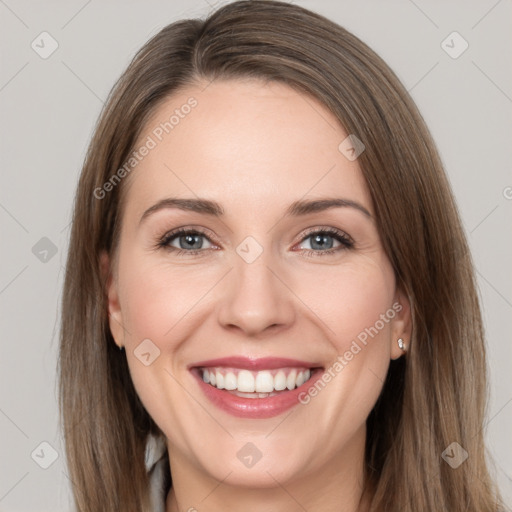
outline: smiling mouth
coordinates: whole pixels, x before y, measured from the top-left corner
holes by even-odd
[[[203,382],[217,389],[226,391],[233,395],[244,398],[260,399],[274,396],[291,391],[301,386],[310,379],[312,375],[318,368],[288,367],[258,371],[253,371],[245,369],[222,367],[201,367],[196,369]]]

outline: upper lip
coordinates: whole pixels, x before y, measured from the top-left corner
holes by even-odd
[[[295,359],[274,357],[252,358],[236,356],[227,357],[214,359],[196,362],[190,365],[188,369],[204,367],[229,367],[256,371],[270,369],[275,369],[289,367],[293,367],[316,368],[322,366],[318,364]]]

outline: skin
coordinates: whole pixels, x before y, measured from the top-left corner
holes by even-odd
[[[197,510],[291,511],[295,510],[353,512],[367,509],[362,493],[365,421],[379,395],[391,359],[403,356],[396,339],[410,340],[410,309],[406,296],[397,288],[394,274],[378,235],[371,198],[357,160],[349,161],[337,148],[347,135],[332,114],[317,101],[276,82],[265,83],[250,79],[195,84],[170,97],[157,109],[141,134],[140,143],[192,95],[199,104],[143,159],[122,186],[128,185],[117,257],[112,262],[103,254],[104,269],[109,269],[108,304],[111,331],[117,345],[124,347],[135,388],[150,415],[166,435],[174,485],[167,498],[166,512]],[[326,368],[347,351],[360,333],[371,326],[397,302],[403,307],[307,405],[299,405],[281,415],[266,419],[237,418],[219,409],[205,398],[187,367],[197,361],[235,355],[250,357],[289,357],[313,362]],[[164,234],[181,226],[205,229],[202,253],[180,255],[155,245]],[[216,200],[226,210],[222,218],[168,207],[152,214],[140,223],[142,214],[161,199],[171,197]],[[352,207],[333,208],[299,217],[284,217],[285,210],[295,200],[337,197],[356,201],[370,212],[371,218]],[[331,254],[311,255],[313,241],[306,228],[335,228],[349,235],[355,246],[346,249],[332,237],[327,240]],[[149,339],[160,349],[160,356],[146,367],[133,353],[143,339]],[[235,249],[249,235],[264,248],[260,256],[249,265]],[[257,464],[247,469],[235,455],[249,441],[263,454]],[[179,249],[179,236],[170,243]]]

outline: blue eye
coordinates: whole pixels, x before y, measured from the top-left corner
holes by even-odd
[[[354,244],[350,238],[342,232],[336,229],[331,228],[327,228],[310,232],[307,236],[302,239],[305,241],[309,241],[310,248],[303,249],[307,254],[316,256],[332,254],[341,250],[352,248]],[[336,241],[338,245],[334,247]]]
[[[207,235],[199,230],[195,229],[190,229],[182,228],[166,234],[157,242],[156,247],[165,249],[180,255],[197,255],[215,247]],[[303,245],[305,241],[309,241],[309,247],[298,249],[309,255],[316,256],[333,254],[343,250],[352,248],[354,244],[351,238],[343,232],[333,228],[314,229],[316,230],[310,230],[302,239],[300,245]],[[204,242],[206,240],[208,245],[205,247]]]
[[[179,254],[187,253],[190,254],[196,254],[206,248],[202,246],[204,238],[211,244],[206,235],[200,231],[194,230],[181,229],[167,234],[158,242],[158,246],[171,250],[175,250]]]

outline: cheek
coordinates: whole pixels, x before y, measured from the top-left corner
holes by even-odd
[[[334,450],[362,425],[378,398],[388,370],[390,358],[390,346],[389,339],[394,311],[392,307],[395,283],[392,268],[384,258],[358,260],[355,264],[347,264],[341,269],[332,269],[319,286],[311,287],[312,279],[302,291],[305,301],[329,328],[325,331],[332,348],[332,360],[326,369],[322,383],[311,387],[301,399],[304,404],[313,408],[319,430],[337,432],[327,444],[327,450]]]
[[[175,430],[181,428],[180,413],[187,402],[187,396],[179,382],[180,377],[178,370],[183,363],[180,348],[183,339],[186,339],[190,324],[189,317],[193,317],[198,302],[211,286],[203,272],[185,272],[160,262],[155,262],[146,255],[126,251],[124,260],[119,261],[120,290],[122,297],[121,308],[126,331],[126,354],[132,380],[139,397],[153,419],[163,431],[168,431],[169,421]],[[139,358],[143,352],[139,347],[145,346],[144,352],[149,352],[150,364],[146,366]]]
[[[211,269],[203,268],[199,271],[176,266],[172,267],[162,262],[151,264],[141,258],[134,257],[131,261],[127,260],[124,276],[123,301],[122,306],[126,327],[133,337],[168,341],[174,338],[172,331],[181,327],[181,322],[196,310],[205,296],[215,283],[216,278]]]
[[[350,349],[352,342],[357,339],[363,347],[369,339],[388,337],[392,315],[390,315],[395,285],[394,275],[391,267],[385,258],[377,257],[375,259],[361,258],[336,267],[325,267],[309,274],[302,274],[299,296],[326,326],[327,334],[339,355]]]

